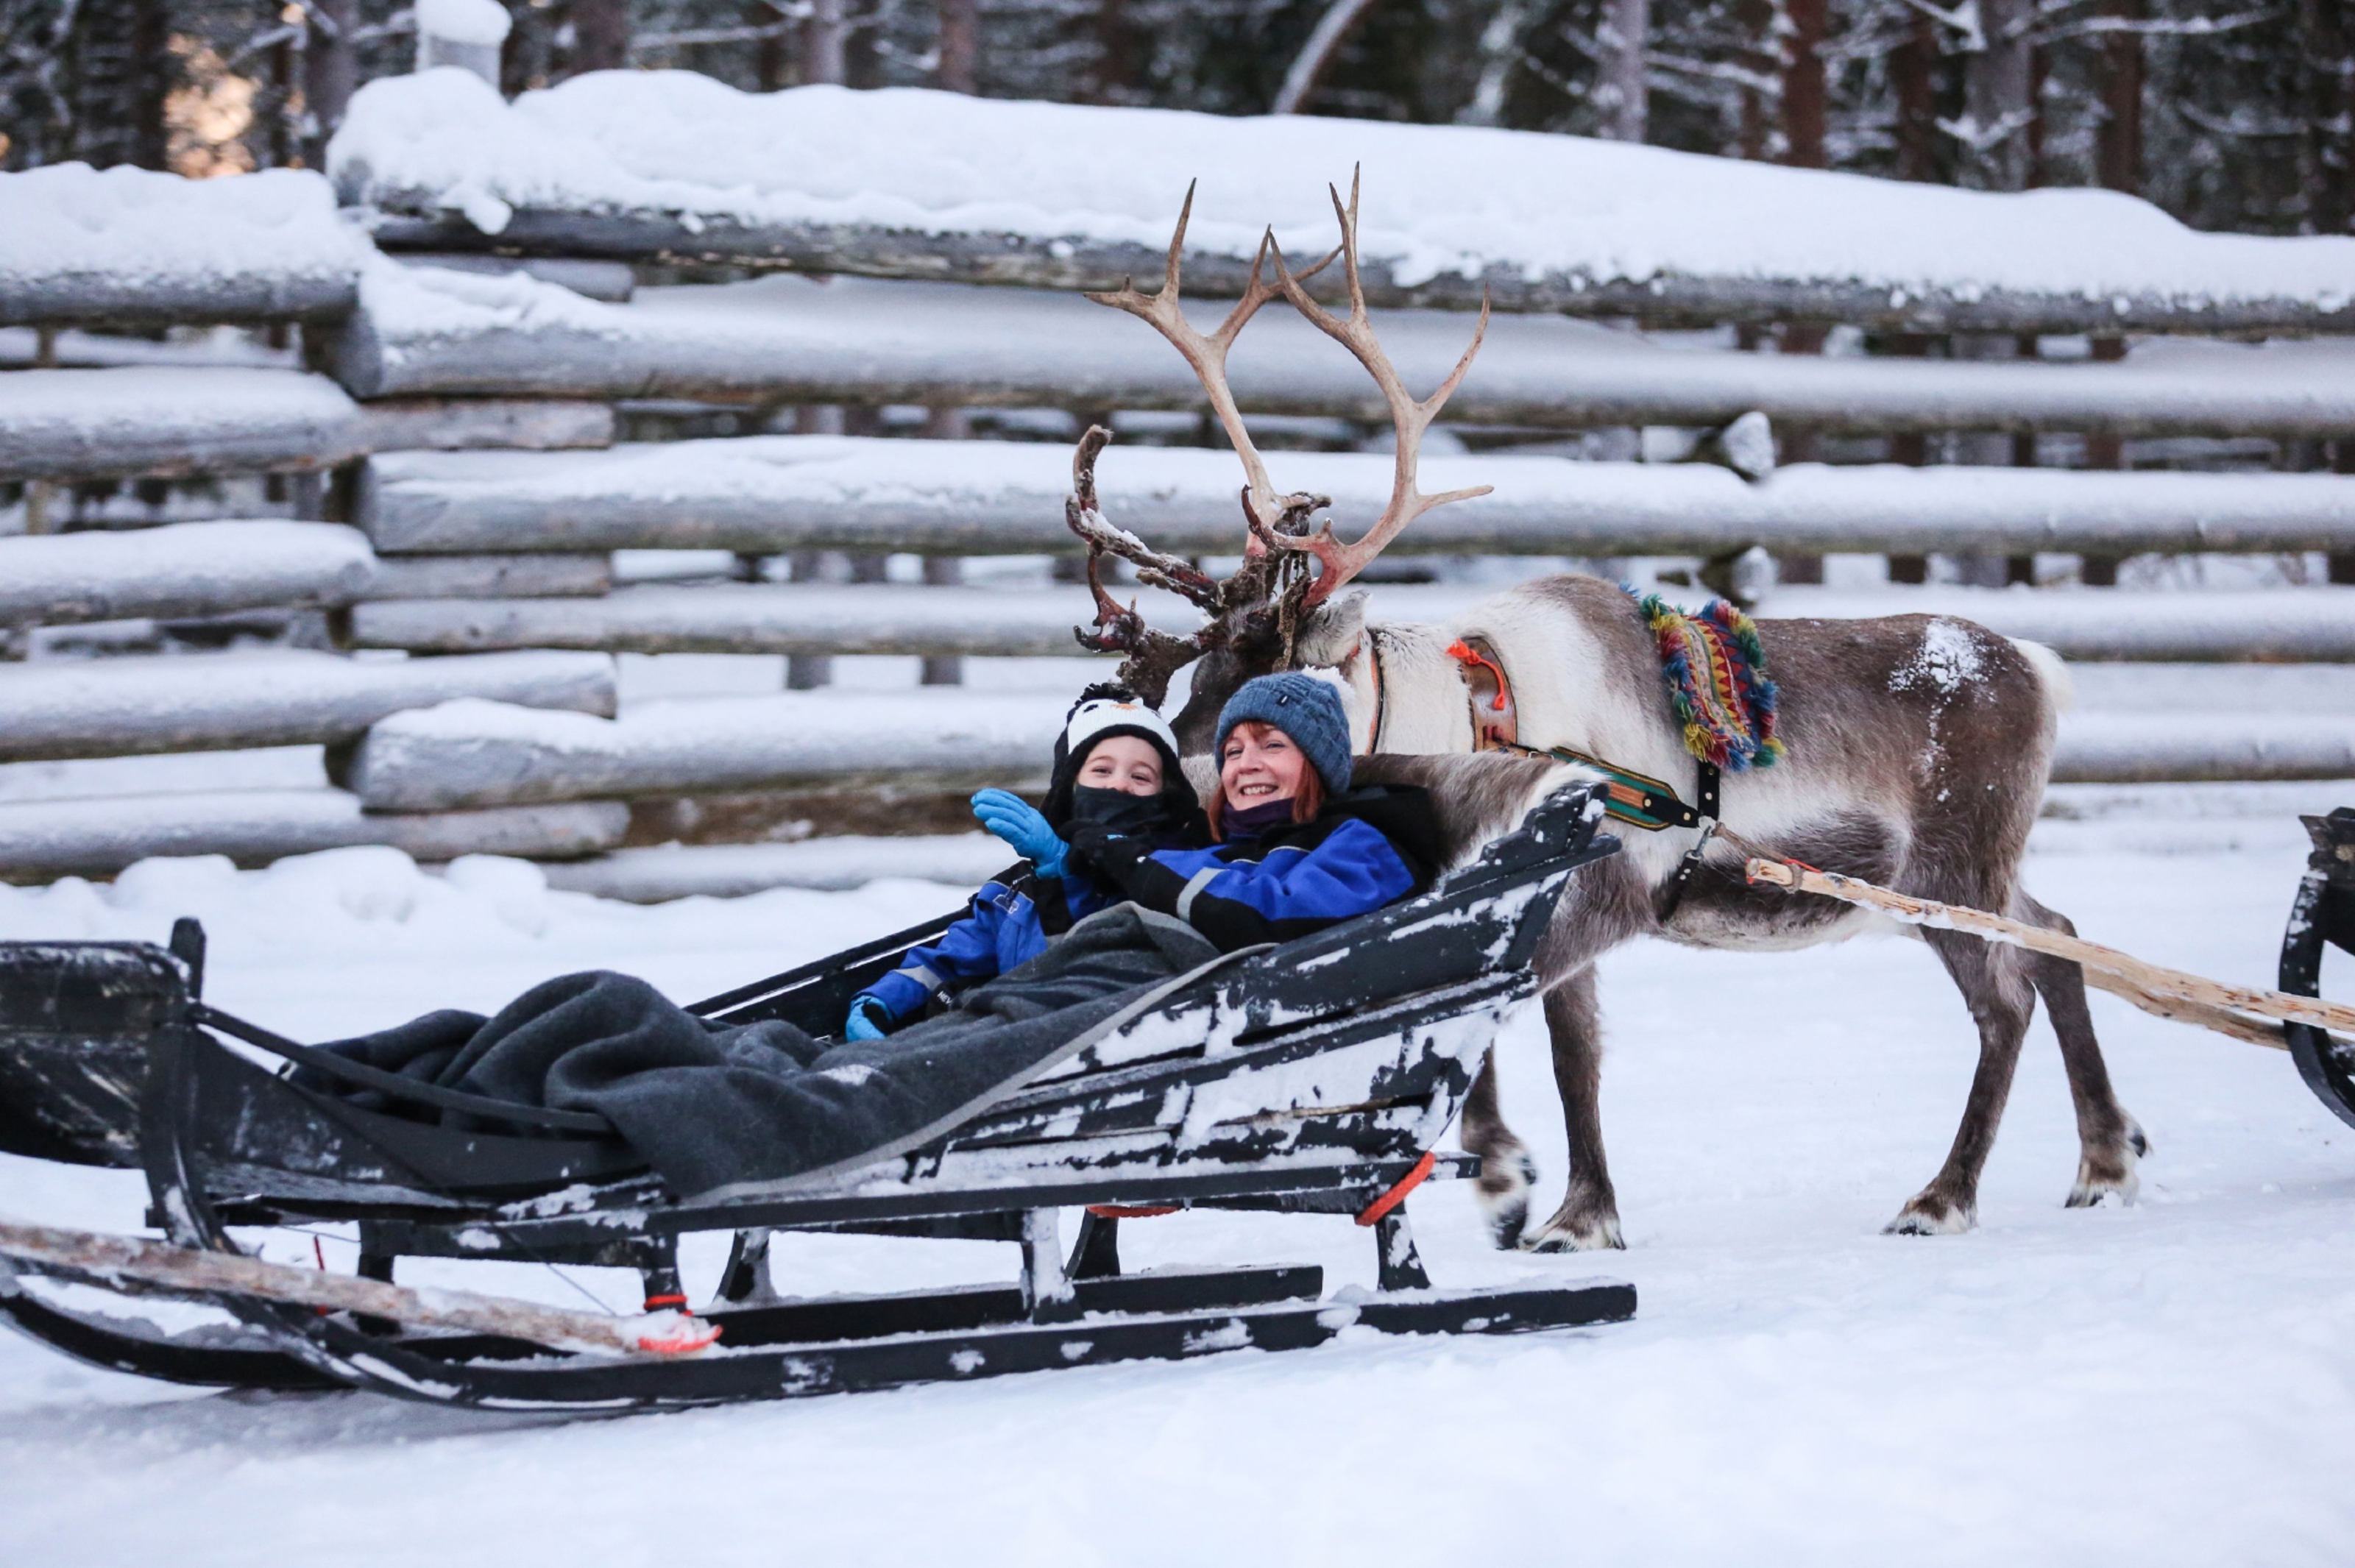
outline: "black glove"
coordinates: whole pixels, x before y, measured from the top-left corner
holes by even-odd
[[[1124,875],[1150,855],[1150,842],[1146,837],[1116,834],[1103,823],[1083,821],[1069,824],[1064,832],[1070,847],[1066,860],[1116,884],[1124,881]]]

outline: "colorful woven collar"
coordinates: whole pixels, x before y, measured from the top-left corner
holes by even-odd
[[[1687,614],[1656,594],[1637,596],[1629,589],[1656,639],[1658,655],[1687,749],[1696,758],[1733,773],[1770,765],[1785,752],[1783,742],[1775,738],[1777,691],[1767,672],[1764,652],[1753,621],[1730,603],[1715,598],[1698,614]]]

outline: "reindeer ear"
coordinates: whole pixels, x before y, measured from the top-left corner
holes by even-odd
[[[1311,612],[1295,642],[1295,667],[1345,667],[1357,656],[1364,635],[1368,594],[1361,590],[1338,596]]]

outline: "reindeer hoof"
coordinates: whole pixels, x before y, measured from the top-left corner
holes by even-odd
[[[1558,1212],[1541,1230],[1519,1242],[1521,1251],[1544,1254],[1607,1250],[1625,1250],[1625,1245],[1616,1214],[1590,1215],[1573,1219]]]
[[[2139,1189],[2138,1160],[2147,1155],[2151,1145],[2140,1126],[2129,1120],[2120,1147],[2103,1159],[2089,1154],[2082,1158],[2077,1179],[2064,1203],[2067,1208],[2133,1205]]]
[[[1529,1217],[1529,1195],[1538,1177],[1538,1167],[1525,1150],[1515,1149],[1486,1157],[1483,1174],[1476,1188],[1476,1195],[1483,1210],[1493,1244],[1498,1250],[1512,1251],[1519,1245]],[[1492,1190],[1491,1180],[1498,1183]]]
[[[1895,1219],[1882,1228],[1882,1234],[1924,1236],[1964,1233],[1974,1228],[1977,1222],[1975,1208],[1965,1205],[1955,1205],[1924,1194],[1910,1201]]]

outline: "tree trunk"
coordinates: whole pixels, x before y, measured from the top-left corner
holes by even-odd
[[[2309,144],[2305,161],[2308,219],[2312,230],[2319,234],[2344,235],[2355,227],[2355,0],[2303,0],[2301,10],[2302,42],[2307,74]]]
[[[1650,31],[1650,0],[1605,0],[1604,24],[1599,40],[1604,55],[1601,86],[1595,100],[1603,114],[1602,135],[1625,142],[1643,143],[1647,136],[1647,94],[1644,55]]]
[[[627,0],[570,0],[569,13],[574,30],[573,75],[598,70],[627,69],[631,33]]]
[[[326,167],[325,145],[342,122],[357,81],[357,52],[354,34],[360,23],[358,0],[312,0],[315,17],[307,36],[304,66],[305,99],[312,129],[305,142],[305,160],[314,169]]]
[[[967,94],[975,93],[977,83],[978,30],[977,0],[939,0],[938,19],[936,84],[944,91]]]
[[[2142,184],[2144,59],[2142,36],[2130,30],[2105,34],[2102,43],[2101,114],[2096,142],[2096,178],[2103,187],[2137,194]],[[2142,20],[2146,0],[2109,0],[2108,15],[2122,21]]]
[[[805,44],[800,78],[804,84],[842,84],[847,79],[847,0],[812,0],[810,14],[805,27]]]
[[[1936,112],[1934,71],[1937,55],[1936,25],[1930,17],[1915,13],[1906,40],[1891,52],[1890,68],[1896,111],[1895,176],[1902,180],[1927,182],[1934,178],[1935,161]]]
[[[2034,49],[2030,32],[2035,0],[1977,0],[1985,45],[1968,58],[1965,69],[1965,119],[1972,133],[1969,162],[1977,187],[1998,190],[2021,190],[2030,184],[2031,143],[2028,131],[2036,112],[2033,99]]]
[[[1789,29],[1784,42],[1782,119],[1785,143],[1782,162],[1791,165],[1817,168],[1826,167],[1827,83],[1821,50],[1828,33],[1828,0],[1787,0],[1786,9]]]

